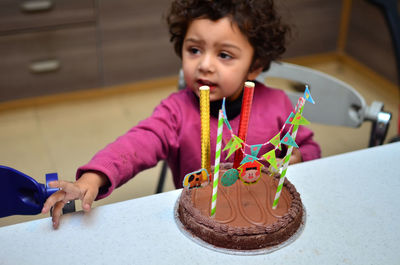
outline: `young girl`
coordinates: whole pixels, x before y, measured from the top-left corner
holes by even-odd
[[[226,109],[228,118],[234,132],[238,132],[243,85],[246,80],[253,80],[264,70],[268,69],[272,60],[277,59],[284,51],[285,36],[288,30],[287,26],[283,25],[275,11],[272,0],[255,0],[251,1],[233,0],[216,1],[208,0],[174,0],[167,19],[175,51],[182,60],[182,66],[187,87],[183,90],[173,94],[161,102],[149,118],[141,122],[95,155],[90,162],[78,169],[75,183],[60,181],[54,182],[50,185],[61,189],[48,198],[41,212],[46,213],[54,206],[53,217],[53,226],[57,229],[63,205],[70,200],[81,199],[84,211],[89,211],[94,200],[103,198],[141,171],[154,166],[161,160],[167,160],[172,171],[176,188],[181,188],[185,174],[198,170],[201,164],[200,135],[199,87],[205,85],[210,87],[210,105],[211,157],[215,157],[215,147],[218,111],[223,97],[227,98]],[[266,87],[256,81],[247,137],[247,144],[263,144],[277,134],[293,108],[289,98],[282,91]],[[299,146],[292,154],[291,164],[320,157],[320,148],[312,139],[313,133],[302,125],[298,131],[296,141]],[[233,162],[233,156],[224,161],[227,153],[222,153],[221,162]],[[224,130],[223,136],[225,142],[231,138],[228,130]],[[270,147],[264,146],[260,153],[266,153]]]

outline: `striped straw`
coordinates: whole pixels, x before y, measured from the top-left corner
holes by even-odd
[[[293,148],[293,146],[289,146],[287,153],[283,162],[284,162],[283,168],[279,181],[277,189],[272,208],[275,209],[277,208],[284,182],[286,174],[290,159]],[[300,97],[298,103],[297,102],[299,109],[299,113],[302,114],[305,101],[304,97]],[[292,133],[292,137],[294,141],[295,140],[299,126],[300,125],[294,125]]]
[[[221,151],[222,140],[223,124],[224,123],[223,118],[223,113],[222,109],[219,110],[218,123],[218,127],[216,145],[215,161],[214,168],[213,190],[212,196],[211,209],[211,217],[214,217],[216,212],[217,192],[218,188],[219,176],[220,161]]]
[[[211,173],[210,158],[210,102],[209,98],[210,88],[207,86],[202,86],[198,89],[200,89],[200,107],[201,129],[201,167],[207,170],[207,172]]]

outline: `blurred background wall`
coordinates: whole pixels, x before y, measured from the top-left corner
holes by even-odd
[[[93,90],[109,86],[176,75],[181,64],[174,52],[170,43],[164,16],[170,2],[165,0],[11,0],[1,0],[0,8],[0,102],[86,90]],[[319,0],[276,1],[285,21],[293,26],[293,33],[284,59],[326,55],[345,55],[355,59],[391,82],[397,82],[393,45],[383,16],[377,7],[364,0],[323,1]]]

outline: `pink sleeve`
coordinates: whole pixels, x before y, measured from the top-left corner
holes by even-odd
[[[100,191],[96,200],[106,197],[116,188],[120,186],[132,178],[138,173],[156,165],[158,161],[166,158],[171,145],[177,144],[177,133],[181,118],[179,105],[177,101],[170,97],[162,102],[154,111],[151,117],[144,120],[101,150],[93,157],[89,163],[77,169],[76,179],[80,178],[83,173],[87,171],[99,171],[106,175],[109,179],[110,185],[106,190]]]
[[[313,132],[309,129],[307,127],[301,126],[298,131],[296,139],[296,143],[299,145],[299,149],[302,156],[303,161],[307,161],[319,158],[321,157],[321,152],[320,147],[317,142],[316,143],[313,139]]]

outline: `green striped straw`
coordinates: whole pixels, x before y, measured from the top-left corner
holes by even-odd
[[[222,142],[223,122],[224,124],[223,117],[223,113],[222,109],[219,110],[218,123],[218,127],[216,145],[215,161],[214,168],[214,172],[213,189],[211,205],[211,217],[214,217],[216,212],[216,208],[217,196],[219,173],[220,164],[221,148]]]
[[[277,189],[272,208],[275,209],[277,208],[284,182],[286,174],[290,159],[293,148],[293,146],[289,146],[287,153],[287,154],[284,159],[284,163],[281,175],[279,181]],[[299,109],[299,113],[302,114],[305,101],[305,100],[302,96],[299,100],[298,105]],[[300,125],[294,125],[292,133],[292,137],[294,141],[295,140],[299,126]]]

